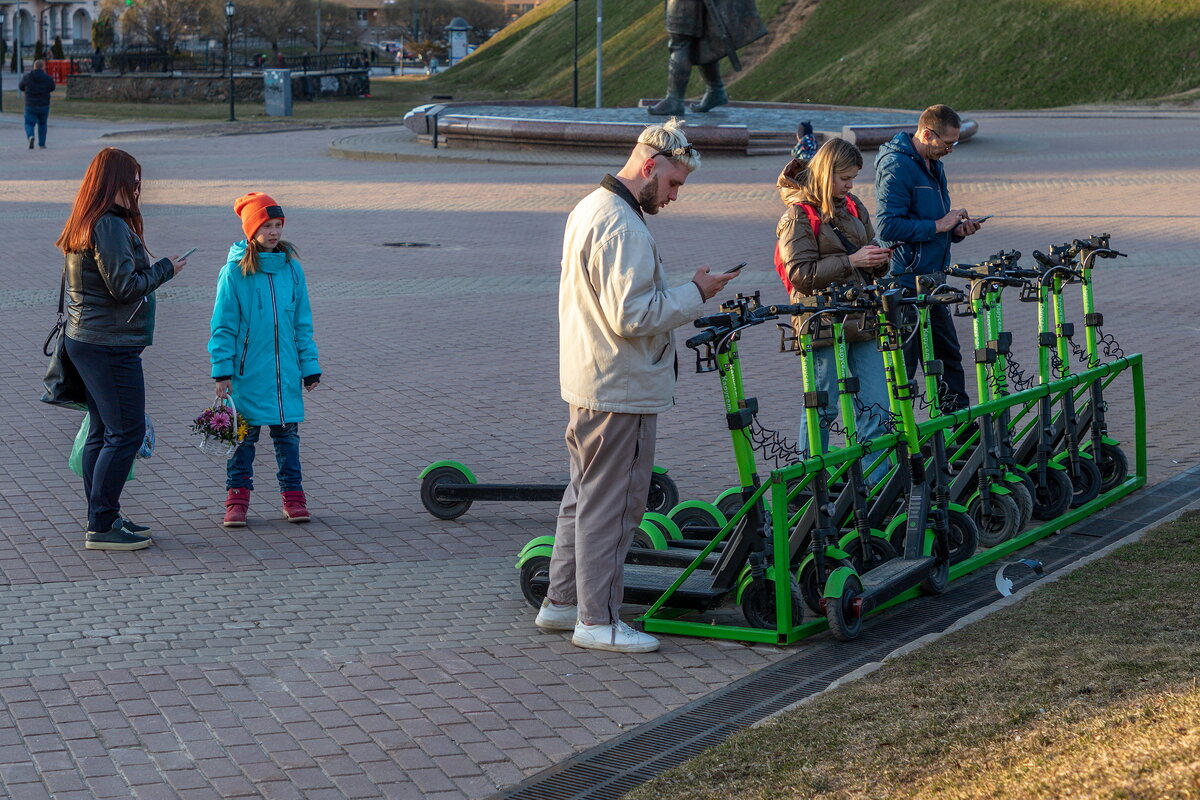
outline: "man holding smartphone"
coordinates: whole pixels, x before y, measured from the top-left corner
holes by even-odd
[[[876,171],[875,182],[877,202],[876,229],[883,246],[892,248],[891,271],[906,288],[915,290],[916,275],[930,275],[938,279],[951,263],[951,244],[977,232],[982,221],[972,219],[965,208],[951,208],[944,169],[940,162],[958,146],[962,119],[947,105],[933,105],[920,115],[916,134],[901,132],[880,147],[875,162]],[[941,398],[943,410],[949,412],[969,405],[958,338],[950,309],[946,306],[935,306],[930,310],[935,357],[941,361],[946,389]],[[920,342],[912,336],[904,347],[910,380],[920,360]]]
[[[671,288],[646,220],[673,201],[701,159],[675,120],[645,128],[624,167],[579,202],[568,218],[564,237],[559,296],[560,390],[570,409],[565,439],[570,459],[570,481],[559,509],[547,595],[534,623],[542,629],[572,631],[572,643],[579,647],[629,653],[651,652],[659,646],[656,638],[622,623],[619,615],[623,599],[623,562],[646,507],[654,457],[657,415],[673,406],[677,367],[672,331],[704,314],[704,303],[718,294],[737,273],[717,274],[702,266],[687,283]]]

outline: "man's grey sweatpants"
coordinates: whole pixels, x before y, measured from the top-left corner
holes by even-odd
[[[578,620],[587,624],[611,624],[618,621],[623,595],[623,562],[634,534],[645,512],[654,458],[657,416],[594,411],[572,405],[565,438],[570,457],[570,483],[565,492],[558,516],[547,597],[557,604],[578,604]]]

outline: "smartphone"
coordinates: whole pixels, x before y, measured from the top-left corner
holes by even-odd
[[[730,274],[739,271],[746,266],[747,266],[747,262],[742,262],[729,269],[725,270],[722,274]]]
[[[179,258],[179,260],[186,260],[187,258],[198,250],[198,247],[193,247],[182,254]]]
[[[972,221],[978,224],[983,222],[989,219],[993,216],[989,214],[982,217],[977,218],[973,218]]]

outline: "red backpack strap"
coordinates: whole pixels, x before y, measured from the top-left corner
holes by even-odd
[[[809,221],[814,237],[819,237],[821,221],[818,211],[812,205],[804,203],[795,203],[794,207],[801,209]],[[776,269],[786,290],[790,293],[795,289],[788,276],[787,265],[783,262],[777,241],[775,249],[774,260]]]
[[[849,194],[846,194],[845,200],[847,211],[856,218],[861,219],[858,206],[853,197]]]

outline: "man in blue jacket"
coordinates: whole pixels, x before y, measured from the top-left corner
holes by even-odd
[[[880,147],[875,161],[877,209],[875,223],[878,236],[884,246],[893,248],[890,270],[906,288],[914,289],[917,275],[933,275],[939,279],[951,262],[951,244],[977,232],[981,223],[971,219],[966,209],[951,208],[944,170],[940,161],[958,146],[961,120],[954,110],[944,105],[933,105],[921,114],[915,135],[901,132]],[[933,306],[930,314],[935,357],[942,362],[946,389],[941,398],[943,410],[952,411],[969,405],[958,340],[949,306]],[[920,343],[916,336],[906,344],[905,353],[910,380],[920,359]]]
[[[24,123],[29,149],[34,148],[34,133],[36,125],[39,146],[45,150],[46,142],[47,126],[50,108],[50,95],[55,89],[54,80],[44,70],[44,61],[39,59],[34,62],[32,70],[20,79],[18,89],[25,93],[25,102]]]

